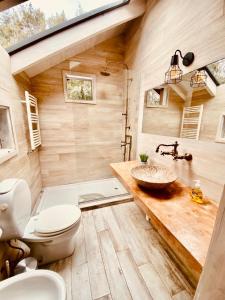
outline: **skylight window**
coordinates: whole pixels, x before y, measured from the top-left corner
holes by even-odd
[[[55,33],[71,26],[72,26],[103,13],[126,4],[130,1],[128,0],[56,0],[52,1],[42,0],[30,0],[10,8],[1,12],[0,13],[0,44],[11,54],[21,50],[26,47]]]
[[[207,68],[215,79],[219,85],[224,84],[225,82],[225,59],[221,59],[223,60],[220,60],[207,66]]]

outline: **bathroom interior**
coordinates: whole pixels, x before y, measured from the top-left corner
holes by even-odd
[[[225,300],[224,268],[225,250],[225,187],[225,0],[219,0],[116,0],[58,0],[53,3],[41,0],[19,1],[2,0],[0,4],[0,232],[0,299],[93,300],[113,299],[158,300]]]

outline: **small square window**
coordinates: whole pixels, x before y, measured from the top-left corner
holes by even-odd
[[[11,119],[10,111],[9,107],[5,106],[0,106],[0,163],[2,163],[7,160],[16,155],[16,149],[13,131]]]
[[[223,113],[220,118],[217,131],[216,142],[225,143],[225,113]]]
[[[147,108],[168,107],[168,88],[166,87],[161,87],[160,85],[160,87],[152,89],[146,91],[145,95],[146,101],[146,106]]]
[[[71,73],[63,72],[64,88],[65,102],[81,103],[92,104],[96,104],[96,90],[95,84],[96,80],[95,75],[78,73]]]

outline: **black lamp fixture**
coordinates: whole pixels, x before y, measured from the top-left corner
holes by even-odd
[[[189,66],[193,63],[194,59],[194,54],[193,52],[189,52],[187,53],[183,56],[180,50],[178,49],[174,52],[176,53],[172,56],[170,66],[168,70],[165,74],[165,83],[170,84],[175,84],[182,81],[182,79],[183,71],[180,69],[179,64],[179,59],[178,52],[182,60],[183,65],[187,67],[188,66]]]

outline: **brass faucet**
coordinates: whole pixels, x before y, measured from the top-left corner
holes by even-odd
[[[176,160],[180,159],[184,159],[188,161],[191,161],[193,157],[192,158],[192,154],[188,153],[183,154],[185,155],[180,155],[179,156],[178,151],[177,149],[179,145],[177,141],[176,140],[174,144],[162,144],[158,145],[156,149],[156,153],[158,153],[161,146],[166,147],[172,147],[174,148],[170,151],[161,151],[161,153],[160,154],[164,156],[166,155],[170,155],[173,156],[173,159]]]

